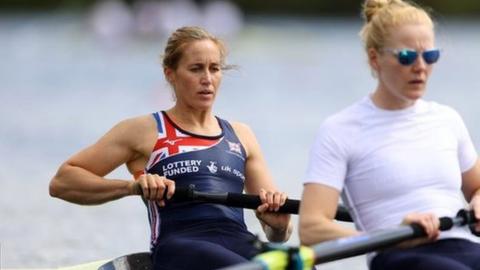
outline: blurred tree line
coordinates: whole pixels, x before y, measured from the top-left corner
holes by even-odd
[[[290,0],[230,0],[239,6],[245,14],[252,14],[259,15],[263,14],[282,15],[291,15],[314,16],[318,15],[327,16],[354,16],[358,15],[362,1],[358,0]],[[87,8],[95,3],[97,0],[0,0],[0,10],[10,12],[56,10],[68,9],[79,10]],[[480,14],[480,1],[476,0],[416,0],[415,3],[425,7],[432,8],[435,14],[442,14],[442,16],[457,16],[478,17]],[[200,4],[209,0],[194,0]],[[123,0],[130,4],[136,0]]]

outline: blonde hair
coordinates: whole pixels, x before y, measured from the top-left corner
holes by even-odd
[[[162,64],[164,68],[170,68],[174,70],[178,67],[178,64],[183,54],[185,47],[191,43],[197,41],[210,40],[216,44],[220,52],[220,59],[222,68],[226,67],[225,64],[225,60],[227,52],[224,43],[219,39],[200,27],[192,26],[185,27],[181,27],[172,33],[167,42],[164,53],[162,57]]]
[[[432,19],[426,10],[412,3],[400,0],[365,0],[363,7],[363,16],[365,23],[360,33],[366,50],[373,48],[378,50],[384,47],[389,37],[392,28],[398,26],[408,24],[426,24],[434,28],[434,24]]]

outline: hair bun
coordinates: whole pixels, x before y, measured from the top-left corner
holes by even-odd
[[[366,0],[363,6],[363,16],[367,23],[370,22],[374,15],[381,9],[394,2],[398,2],[399,1],[391,0]]]

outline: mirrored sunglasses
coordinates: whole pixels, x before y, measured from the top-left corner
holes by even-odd
[[[435,63],[439,60],[440,54],[440,49],[434,49],[426,50],[422,52],[421,53],[415,50],[411,49],[389,49],[387,48],[383,50],[393,53],[397,58],[399,63],[406,66],[411,65],[417,60],[419,54],[421,54],[423,59],[426,63],[430,65]]]

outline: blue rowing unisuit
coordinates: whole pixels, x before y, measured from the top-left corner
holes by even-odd
[[[164,207],[160,207],[156,202],[148,201],[149,217],[152,229],[152,259],[155,270],[175,269],[180,270],[194,269],[199,270],[215,269],[244,262],[256,255],[258,251],[252,243],[255,236],[247,231],[243,216],[243,210],[215,204],[179,203],[169,203]],[[212,137],[195,135],[181,129],[163,113],[154,113],[158,129],[158,139],[147,164],[145,172],[162,175],[175,181],[177,187],[187,187],[193,183],[198,191],[216,191],[241,193],[244,187],[246,154],[244,149],[231,126],[227,121],[217,118],[222,131],[221,135]]]
[[[159,137],[146,169],[147,173],[160,175],[174,181],[177,187],[187,187],[193,183],[196,190],[214,192],[227,192],[242,193],[244,188],[246,155],[244,149],[230,124],[224,120],[217,118],[223,132],[218,136],[201,136],[190,133],[181,129],[170,119],[166,112],[153,114],[157,122]],[[195,223],[202,224],[219,221],[233,223],[235,227],[246,231],[242,209],[215,204],[186,202],[182,203],[167,203],[165,207],[160,207],[154,202],[149,202],[149,217],[152,229],[152,248],[164,237],[188,227],[189,231]]]

